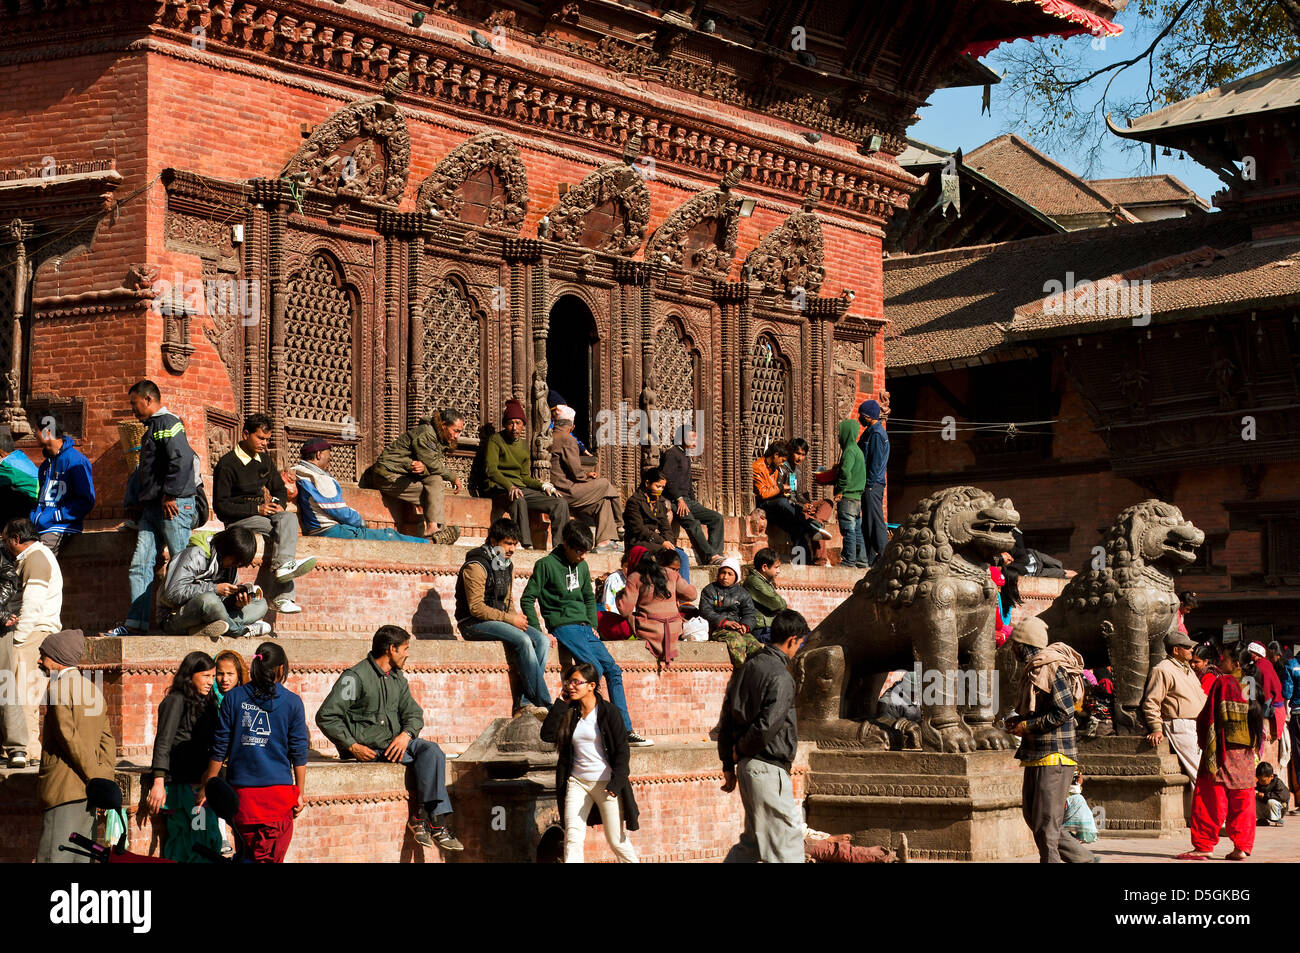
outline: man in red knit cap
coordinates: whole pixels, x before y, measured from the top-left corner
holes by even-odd
[[[552,537],[557,541],[570,517],[568,504],[553,484],[536,480],[531,474],[531,452],[526,436],[525,412],[519,400],[512,399],[506,402],[502,431],[489,437],[486,452],[486,482],[494,501],[505,508],[508,516],[518,524],[520,531],[520,545],[535,549],[529,526],[529,511],[547,512],[550,516]]]

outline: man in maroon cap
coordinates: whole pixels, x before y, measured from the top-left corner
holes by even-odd
[[[298,489],[298,510],[304,534],[331,538],[428,543],[428,538],[404,535],[391,528],[368,527],[360,513],[348,506],[338,483],[327,471],[332,448],[329,442],[320,438],[314,438],[303,444],[299,462],[293,469]]]
[[[526,417],[522,404],[517,400],[507,400],[503,421],[503,431],[494,434],[489,438],[486,451],[486,478],[490,493],[494,499],[520,527],[520,544],[528,548],[534,548],[529,525],[529,513],[532,509],[550,514],[552,538],[558,541],[570,514],[568,504],[553,484],[540,482],[531,475],[532,458],[529,444],[526,438]]]

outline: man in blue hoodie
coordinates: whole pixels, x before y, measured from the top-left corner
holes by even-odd
[[[866,428],[859,438],[858,444],[864,455],[866,467],[866,486],[863,492],[861,510],[862,534],[865,545],[865,561],[867,566],[873,565],[885,550],[889,539],[883,511],[883,507],[890,442],[882,424],[883,410],[876,400],[866,400],[859,406],[859,422]]]
[[[52,414],[46,414],[41,420],[37,436],[45,458],[39,469],[39,487],[37,499],[30,516],[42,543],[56,554],[65,536],[82,532],[82,520],[93,507],[96,498],[90,461],[76,448],[74,439],[64,433],[60,420]]]

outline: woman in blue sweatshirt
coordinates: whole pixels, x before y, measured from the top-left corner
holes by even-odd
[[[253,656],[248,683],[233,688],[222,700],[204,785],[227,765],[227,780],[239,796],[239,806],[232,825],[239,836],[237,850],[241,860],[268,863],[282,863],[292,837],[293,821],[305,807],[304,794],[308,748],[308,732],[302,699],[283,685],[289,670],[287,655],[275,642],[263,642]]]

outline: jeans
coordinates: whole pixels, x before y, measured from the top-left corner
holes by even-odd
[[[129,568],[130,603],[125,626],[142,632],[148,630],[151,613],[155,568],[161,545],[166,545],[170,559],[178,556],[188,544],[195,517],[195,499],[191,496],[176,499],[177,516],[168,520],[164,515],[161,502],[153,502],[145,505],[138,521],[138,533],[136,546]]]
[[[865,543],[862,535],[861,516],[862,505],[860,500],[842,498],[837,505],[837,520],[842,536],[841,565],[854,566],[866,565]]]
[[[690,584],[689,559],[687,552],[683,549],[679,547],[674,548],[679,557],[679,572],[682,579],[685,583]]]
[[[603,675],[606,681],[610,702],[620,711],[628,732],[633,729],[624,694],[621,670],[592,628],[584,624],[569,624],[557,627],[552,632],[556,639],[572,656],[576,662],[592,664],[596,668],[598,680]]]
[[[412,765],[416,780],[416,792],[430,822],[435,822],[435,818],[453,813],[446,787],[446,757],[440,746],[433,742],[414,737],[409,743],[400,761],[403,765]],[[375,750],[377,761],[386,761],[385,750]]]
[[[242,527],[257,535],[263,536],[266,543],[264,562],[269,562],[272,570],[271,584],[275,590],[271,595],[275,601],[291,599],[294,594],[294,580],[289,580],[282,583],[275,579],[275,573],[284,565],[295,560],[299,526],[296,513],[281,511],[268,518],[260,515],[250,516],[227,524],[225,528]]]
[[[521,677],[522,689],[515,701],[514,708],[518,709],[528,704],[549,709],[552,700],[545,683],[545,667],[549,653],[549,641],[544,634],[531,626],[524,632],[508,622],[491,620],[463,624],[459,626],[462,637],[468,641],[499,641],[505,644],[507,656],[516,666]]]
[[[675,506],[671,507],[674,522],[685,531],[701,564],[707,564],[713,556],[722,554],[725,542],[723,517],[718,513],[704,506],[694,499],[687,499],[688,516],[677,515]]]
[[[860,523],[865,546],[865,561],[870,565],[875,563],[883,553],[890,539],[883,512],[884,484],[876,484],[867,487],[863,492],[862,505],[862,513]]]
[[[164,619],[163,630],[169,635],[188,635],[210,623],[222,621],[228,624],[228,637],[239,637],[244,634],[249,624],[263,618],[269,607],[264,599],[254,599],[242,608],[235,608],[233,598],[224,601],[214,592],[206,592],[192,598]]]
[[[391,528],[357,527],[340,523],[314,535],[321,537],[357,540],[382,541],[403,541],[427,544],[431,542],[429,538],[404,535]]]

